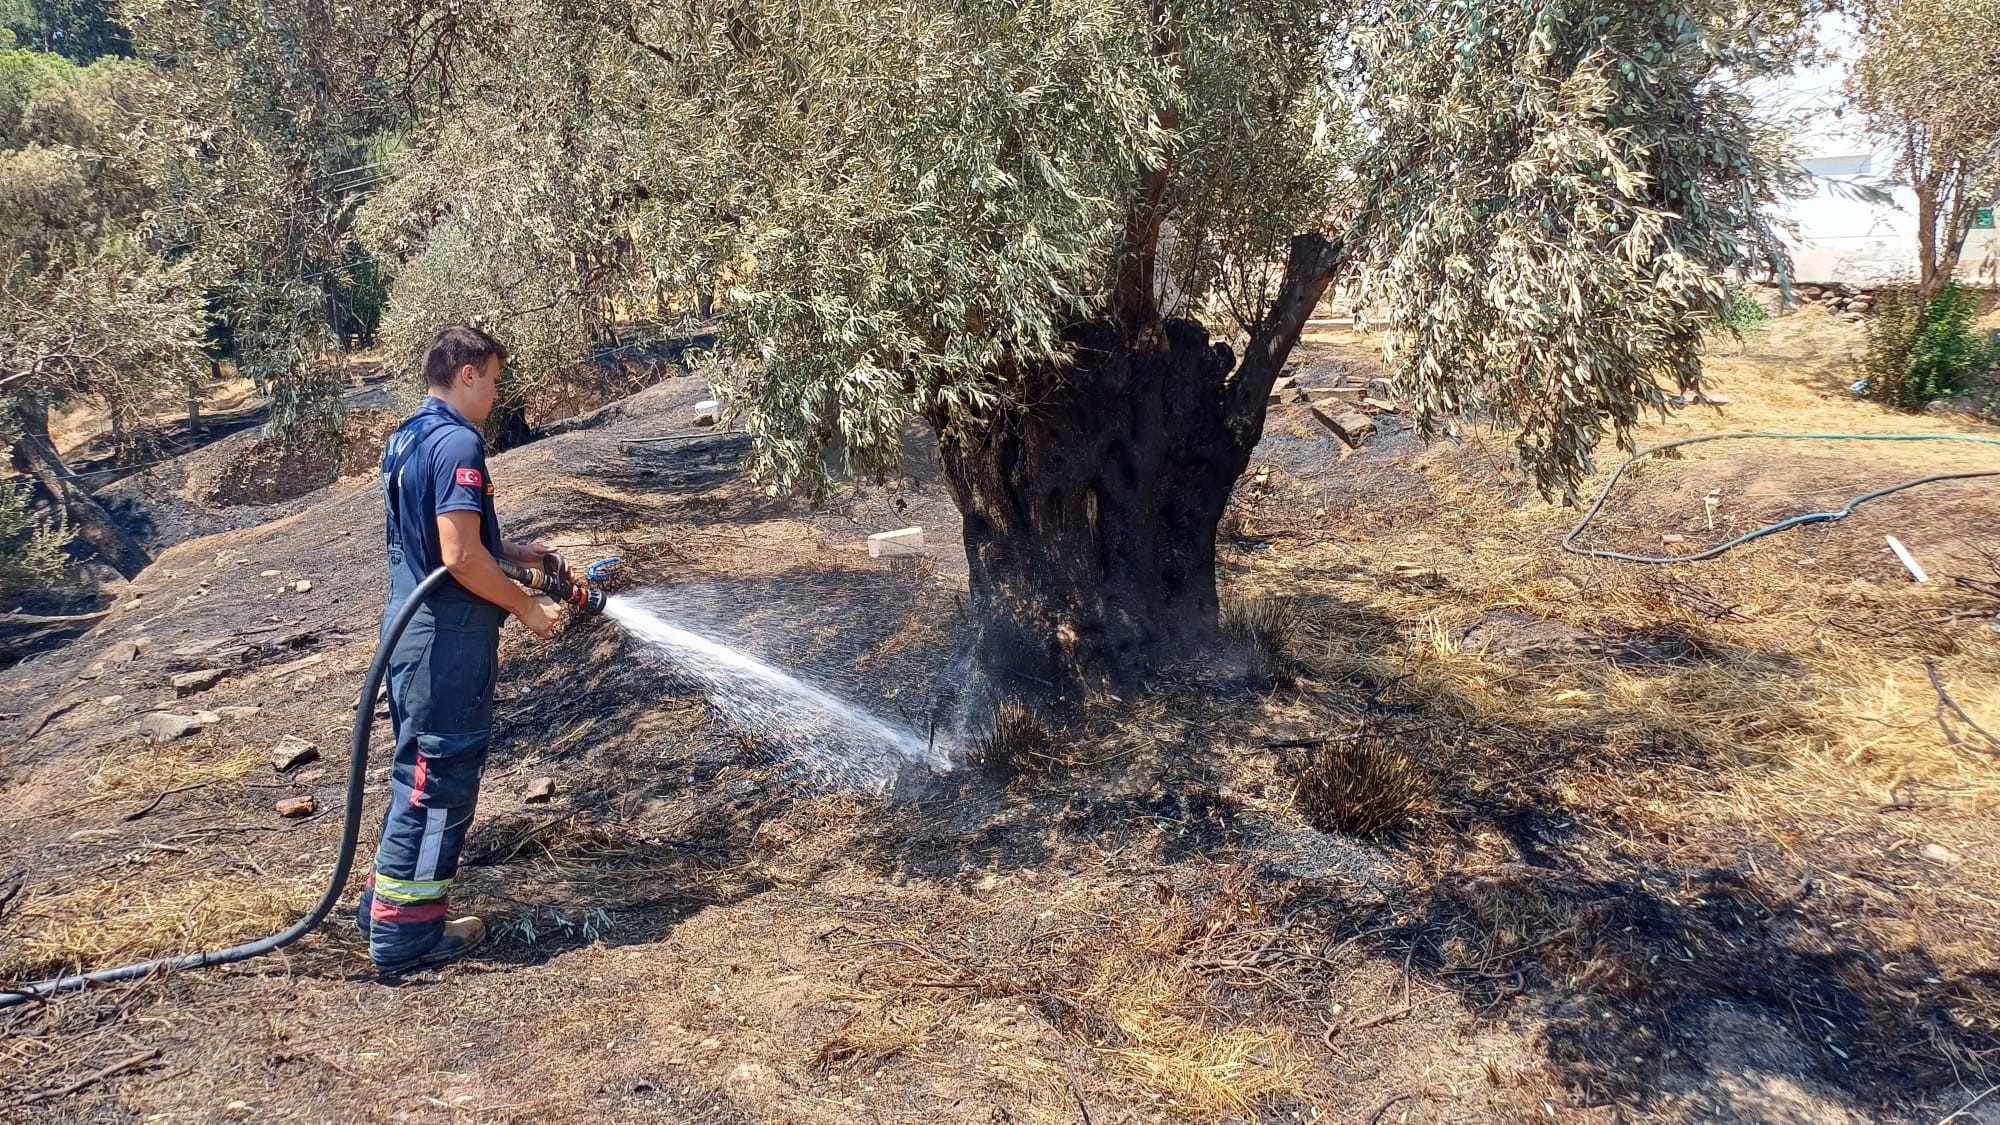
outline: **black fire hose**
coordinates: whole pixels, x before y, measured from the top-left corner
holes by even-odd
[[[424,577],[391,621],[367,672],[356,709],[342,835],[337,862],[318,904],[304,917],[279,934],[222,949],[153,960],[39,982],[19,988],[0,990],[0,1009],[95,984],[139,979],[158,971],[177,971],[237,962],[280,949],[298,940],[327,917],[342,895],[353,864],[361,823],[367,756],[376,696],[381,688],[392,650],[417,612],[449,575],[441,566]]]

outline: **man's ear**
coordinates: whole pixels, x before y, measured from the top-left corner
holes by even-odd
[[[477,381],[479,374],[478,365],[468,363],[462,365],[458,370],[456,379],[459,383],[468,385]]]

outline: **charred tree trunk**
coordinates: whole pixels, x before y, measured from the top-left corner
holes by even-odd
[[[970,426],[934,416],[944,473],[964,520],[975,637],[976,698],[1050,697],[1099,686],[1132,688],[1163,667],[1203,656],[1216,632],[1215,538],[1226,504],[1263,431],[1269,389],[1341,258],[1337,248],[1315,234],[1296,238],[1281,297],[1251,338],[1242,362],[1194,321],[1108,317],[1075,325],[1068,335],[1074,358],[1069,364],[1011,373],[1010,403]]]
[[[484,426],[485,435],[496,452],[518,447],[533,441],[534,433],[527,421],[526,403],[518,401],[502,401],[495,405]]]
[[[34,477],[62,508],[66,517],[96,554],[128,579],[135,577],[151,560],[144,548],[117,524],[62,461],[49,435],[46,404],[25,397],[16,403],[16,417],[22,434],[13,454],[18,468]]]

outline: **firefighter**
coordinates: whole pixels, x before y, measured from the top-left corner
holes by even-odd
[[[388,695],[395,740],[391,794],[371,875],[358,907],[358,924],[368,939],[370,959],[386,975],[441,963],[462,955],[482,941],[486,929],[478,917],[447,918],[449,894],[491,742],[499,631],[508,616],[516,617],[538,638],[547,638],[559,618],[556,606],[530,594],[504,575],[497,560],[542,567],[550,552],[538,544],[507,544],[501,537],[480,426],[492,411],[506,347],[476,327],[453,326],[436,333],[423,360],[427,395],[422,406],[387,439],[382,460],[390,588],[384,628],[427,573],[443,565],[451,574],[413,618],[392,653],[388,667]]]

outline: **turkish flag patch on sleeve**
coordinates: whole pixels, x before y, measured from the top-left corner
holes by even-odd
[[[483,484],[483,478],[481,472],[475,468],[462,467],[455,469],[455,485],[478,488]]]

